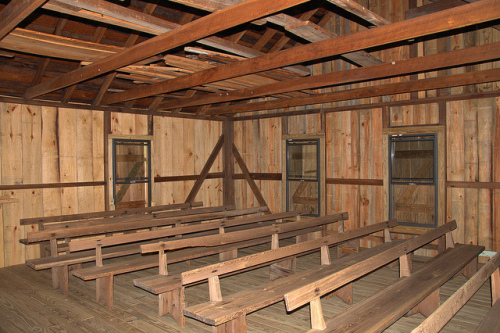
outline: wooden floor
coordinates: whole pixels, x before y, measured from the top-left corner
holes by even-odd
[[[187,318],[185,328],[181,330],[170,316],[157,317],[157,297],[133,286],[132,279],[158,273],[156,268],[132,274],[126,274],[115,277],[115,305],[113,310],[95,302],[95,282],[85,282],[70,276],[70,295],[66,296],[51,288],[50,271],[35,271],[24,265],[0,269],[0,332],[211,332],[211,328],[197,321]],[[305,332],[309,327],[309,310],[307,305],[287,315],[283,303],[281,302],[248,315],[248,332]],[[442,332],[472,332],[490,308],[490,289],[488,281],[445,328]],[[354,283],[354,302],[357,303],[397,278],[398,268],[383,268]],[[269,268],[263,268],[257,270],[226,278],[221,279],[223,296],[268,281]],[[203,284],[186,289],[186,301],[188,305],[208,300],[208,284]],[[420,315],[400,319],[385,332],[409,332],[425,318]],[[325,316],[329,318],[349,307],[337,298],[333,297],[322,302]],[[441,289],[441,302],[446,299],[467,280],[462,276],[457,276]],[[319,254],[315,253],[298,259],[297,264],[299,271],[319,264]],[[265,249],[264,247],[242,250],[242,255]],[[201,263],[215,262],[216,256],[202,260],[197,260],[194,264]],[[415,268],[421,263],[415,262]]]

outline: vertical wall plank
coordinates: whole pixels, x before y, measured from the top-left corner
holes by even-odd
[[[93,124],[92,111],[88,110],[75,110],[76,116],[76,147],[77,182],[88,182],[93,181],[94,176],[93,171],[94,160],[93,157]],[[78,212],[82,213],[95,211],[94,202],[94,189],[91,187],[77,187]]]
[[[76,134],[76,111],[72,109],[59,108],[59,125],[58,129],[59,145],[59,158],[60,182],[77,182]],[[61,214],[73,214],[78,213],[78,201],[77,188],[69,187],[60,189],[61,195]]]
[[[2,165],[2,184],[23,184],[22,166],[22,107],[18,104],[4,104],[0,111],[2,114],[2,121],[0,125],[1,137]],[[3,249],[4,265],[8,266],[23,262],[25,254],[25,250],[24,245],[21,245],[18,240],[24,237],[24,230],[19,227],[20,212],[23,205],[23,194],[21,190],[4,191],[4,193],[18,200],[18,202],[3,205]]]
[[[42,173],[43,183],[58,183],[60,180],[59,173],[59,129],[58,131],[59,123],[58,109],[49,107],[42,107]],[[44,216],[50,216],[61,215],[61,193],[59,189],[47,188],[42,190]]]
[[[93,181],[104,181],[104,145],[107,144],[104,137],[104,113],[99,111],[92,111],[92,153]],[[93,188],[94,200],[94,211],[105,211],[105,202],[107,199],[105,196],[105,190],[104,186],[96,186]]]
[[[41,113],[41,106],[30,106],[22,105],[22,165],[23,183],[28,184],[38,184],[42,182],[42,166]],[[32,189],[30,190],[23,190],[23,206],[19,216],[26,218],[43,216],[42,189]],[[32,259],[40,256],[39,246],[35,245],[25,246],[25,259]],[[24,236],[28,231],[33,231],[38,228],[35,224],[30,226],[24,226],[19,228],[24,229]]]

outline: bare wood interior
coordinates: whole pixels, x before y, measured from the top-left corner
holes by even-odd
[[[24,330],[37,327],[64,328],[70,323],[45,316],[44,299],[66,318],[74,316],[82,329],[92,331],[110,317],[121,323],[111,329],[181,330],[169,315],[158,316],[156,296],[133,287],[131,280],[149,276],[170,272],[169,253],[168,244],[189,244],[170,259],[205,263],[230,260],[247,253],[262,252],[267,245],[277,251],[282,233],[299,244],[316,238],[358,231],[394,219],[396,227],[347,241],[332,249],[332,258],[372,253],[367,265],[375,265],[378,250],[430,235],[453,222],[452,230],[415,249],[422,271],[445,254],[467,248],[472,263],[458,260],[457,265],[472,282],[477,259],[481,266],[500,249],[500,2],[496,0],[126,0],[0,0],[0,275],[17,286],[5,293],[3,306],[12,317],[4,317],[10,328]],[[213,330],[269,331],[292,319],[284,331],[330,330],[327,318],[347,309],[347,303],[307,298],[311,312],[300,309],[290,315],[275,305],[248,314]],[[353,292],[355,306],[362,308],[382,285],[397,284],[394,265],[385,261],[381,267],[335,293],[346,301]],[[498,270],[480,281],[494,280],[491,296],[485,290],[487,283],[479,289],[480,305],[458,313],[443,330],[452,332],[469,331],[479,326],[478,316],[498,310]],[[430,312],[450,311],[436,306],[465,282],[446,276],[444,285],[432,290],[410,310],[429,316],[428,326],[437,324]],[[231,293],[220,290],[218,276],[209,278],[211,299],[218,301],[254,282],[269,279],[260,267],[228,278]],[[310,266],[296,257],[271,267],[271,278],[284,278]],[[162,249],[140,266],[140,240],[155,245],[165,237]],[[417,315],[397,320],[388,330],[411,331],[424,321]],[[413,279],[411,253],[399,256],[400,278]],[[85,271],[100,270],[103,275],[88,283],[74,278]],[[211,328],[187,318],[187,330],[203,331]],[[312,224],[344,213],[338,225]],[[281,232],[296,222],[311,229]],[[165,296],[160,295],[160,314],[169,312]],[[333,264],[322,246],[321,265]],[[125,255],[134,258],[138,271],[126,265]],[[34,316],[24,311],[30,302],[36,304]],[[250,233],[267,228],[259,239]],[[66,299],[72,304],[68,311],[62,308]],[[214,241],[199,248],[194,242]],[[139,303],[145,311],[129,310]],[[94,294],[109,306],[96,303]]]

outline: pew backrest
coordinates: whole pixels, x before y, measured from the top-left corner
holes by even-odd
[[[446,247],[454,247],[450,232],[457,227],[455,220],[450,222],[424,234],[408,240],[400,244],[385,251],[379,253],[369,259],[351,266],[343,270],[306,284],[299,288],[287,293],[284,297],[287,310],[291,311],[301,306],[311,302],[316,302],[322,296],[352,281],[394,261],[433,241],[442,237],[448,235]]]

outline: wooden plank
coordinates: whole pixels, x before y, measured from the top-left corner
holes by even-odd
[[[22,156],[23,182],[32,183],[40,183],[42,180],[42,123],[42,109],[38,106],[22,106]],[[32,189],[34,190],[23,191],[23,204],[21,217],[30,217],[43,215],[43,210],[42,189]],[[40,251],[38,246],[27,246],[25,250],[26,255],[25,260],[40,257]],[[24,233],[37,230],[37,226],[33,225],[28,227],[24,227]],[[20,221],[19,225],[23,225]]]
[[[59,159],[60,181],[63,182],[77,182],[77,177],[76,143],[76,112],[72,109],[64,109],[59,109],[58,117]],[[63,215],[78,213],[79,208],[76,188],[65,188],[61,190],[61,210]]]
[[[306,285],[291,292],[285,295],[285,302],[288,310],[290,311],[302,305],[306,304],[317,295],[323,295],[330,291],[332,291],[343,285],[346,282],[338,280],[338,276],[348,277],[351,279],[364,275],[363,272],[368,272],[374,269],[392,261],[403,255],[411,252],[451,231],[456,228],[456,222],[452,221],[425,234],[407,241],[406,242],[370,258],[370,262],[354,265],[342,271],[340,276],[335,275],[328,276],[311,284]]]
[[[470,4],[416,18],[379,27],[340,37],[333,43],[327,40],[305,45],[255,58],[234,63],[151,85],[146,88],[138,88],[121,93],[114,94],[105,100],[104,104],[110,104],[122,101],[141,98],[180,89],[184,89],[241,75],[248,74],[320,58],[332,56],[413,38],[496,19],[495,6],[498,6],[494,0],[487,0],[486,2]],[[450,16],[454,17],[453,22],[445,19]],[[27,96],[31,96],[29,91]]]
[[[305,2],[305,0],[282,0],[271,3],[261,0],[249,0],[235,5],[189,23],[171,31],[155,37],[87,66],[63,75],[59,77],[30,88],[26,92],[26,98],[33,98],[86,80],[134,63],[163,52],[232,27],[284,9]]]
[[[233,177],[234,171],[234,167],[232,149],[234,142],[234,123],[228,120],[226,120],[223,124],[224,145],[223,150],[223,170],[224,174],[223,183],[223,203],[235,205],[235,185]]]
[[[469,262],[475,259],[482,250],[482,247],[458,244],[457,248],[448,250],[408,277],[403,278],[385,288],[361,302],[353,306],[328,322],[325,332],[349,332],[364,331],[381,332],[388,327],[395,321],[400,318],[434,292],[456,274]],[[309,332],[319,332],[314,329]]]
[[[177,226],[173,228],[169,228],[132,234],[115,235],[93,239],[73,241],[69,242],[69,248],[70,252],[78,251],[95,248],[98,246],[104,247],[114,245],[163,238],[170,236],[186,234],[212,230],[218,230],[222,227],[226,228],[227,227],[244,225],[270,221],[276,221],[280,219],[290,218],[298,216],[301,212],[289,212],[284,213],[231,220],[226,220],[202,223],[193,225]]]
[[[125,226],[123,222],[101,225],[86,226],[69,229],[55,229],[37,232],[28,234],[28,243],[41,241],[53,238],[62,238],[79,236],[84,235],[93,235],[119,231],[131,230],[178,223],[183,223],[228,217],[245,215],[264,211],[266,208],[258,207],[254,208],[228,211],[224,212],[200,214],[181,217],[177,217],[161,218],[153,220],[139,220],[127,222]]]
[[[2,159],[1,180],[2,184],[13,184],[22,182],[23,178],[22,148],[22,105],[16,104],[0,104],[0,112],[2,119],[0,126]],[[4,265],[7,266],[23,263],[25,255],[25,248],[19,248],[19,244],[18,240],[24,237],[24,232],[23,228],[19,228],[19,221],[24,204],[23,201],[24,197],[22,191],[8,191],[10,196],[18,199],[18,202],[7,205],[3,205],[2,214],[3,212],[3,249],[2,253]]]
[[[320,238],[288,246],[254,254],[224,262],[219,263],[188,271],[181,274],[181,280],[183,285],[188,284],[207,279],[212,276],[227,274],[232,271],[246,268],[268,262],[292,256],[325,246],[329,246],[335,244],[360,237],[397,225],[397,221],[389,221],[380,223],[335,235]]]
[[[223,146],[224,141],[224,137],[225,136],[221,135],[213,150],[203,168],[195,184],[186,198],[186,202],[193,202],[197,194],[200,189],[202,184],[207,177],[219,153]]]
[[[185,203],[165,205],[157,206],[136,208],[124,210],[110,211],[106,211],[87,213],[43,217],[27,218],[21,220],[21,225],[26,225],[39,223],[52,222],[60,222],[76,220],[83,219],[89,219],[93,218],[119,216],[137,214],[148,213],[158,211],[180,209],[186,208],[201,207],[203,202],[195,202],[193,203]]]
[[[439,332],[467,302],[493,273],[500,266],[500,253],[498,253],[493,257],[471,278],[463,285],[451,296],[435,311],[422,322],[419,326],[412,330],[412,333],[423,332]]]
[[[269,207],[260,190],[254,180],[251,178],[249,170],[239,152],[234,144],[233,144],[232,148],[232,152],[235,159],[243,173],[244,177],[248,183],[260,206],[264,206],[269,208]],[[270,212],[272,211],[265,212],[269,214],[272,213]]]
[[[0,13],[0,22],[3,22],[0,26],[0,41],[12,30],[27,17],[34,11],[42,5],[46,0],[16,0],[8,3],[3,9]]]
[[[251,234],[246,230],[238,231],[217,235],[211,235],[198,238],[199,242],[197,244],[193,244],[192,240],[186,239],[182,239],[151,244],[141,246],[141,252],[144,253],[156,252],[160,250],[168,250],[177,249],[185,247],[193,247],[202,244],[205,246],[216,246],[238,241],[258,238],[277,233],[284,233],[323,225],[340,221],[346,219],[347,213],[342,213],[333,215],[309,219],[305,221],[291,222],[283,224],[278,224],[257,228],[253,228]]]
[[[283,101],[258,102],[252,103],[233,105],[229,108],[218,107],[209,109],[206,114],[216,115],[272,109],[287,108],[304,105],[350,100],[387,95],[406,93],[416,91],[459,86],[466,84],[473,84],[497,81],[499,77],[496,69],[484,71],[467,73],[427,79],[416,81],[384,84],[367,88],[358,88],[317,95],[304,98],[296,98]]]
[[[328,2],[332,3],[349,12],[359,17],[375,26],[380,26],[384,25],[391,24],[391,22],[379,15],[365,7],[354,1],[344,0],[328,0]]]
[[[407,74],[411,72],[420,72],[435,69],[444,66],[456,66],[476,61],[480,58],[484,60],[490,60],[498,57],[500,47],[499,42],[482,46],[478,46],[471,48],[417,58],[395,61],[388,64],[377,65],[366,68],[357,68],[339,72],[327,73],[293,80],[293,83],[288,81],[272,83],[261,87],[254,87],[225,92],[222,96],[215,94],[211,96],[202,96],[162,103],[160,108],[169,109],[175,107],[181,107],[211,104],[249,98],[253,98],[262,96],[289,92],[299,90],[316,88],[329,85],[333,82],[337,85],[363,80],[370,80]]]

